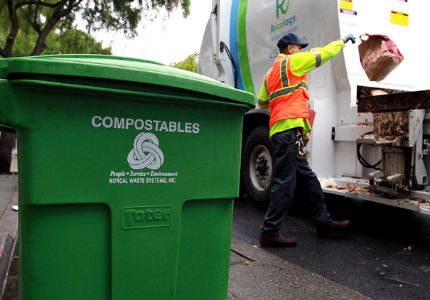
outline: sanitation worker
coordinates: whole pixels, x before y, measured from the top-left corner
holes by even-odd
[[[324,195],[317,177],[310,167],[307,161],[304,148],[307,142],[311,126],[310,122],[309,97],[306,74],[337,55],[341,52],[347,42],[355,43],[355,37],[349,34],[343,38],[332,42],[323,47],[301,52],[309,43],[302,42],[296,34],[290,33],[281,38],[277,43],[280,53],[276,58],[274,64],[265,75],[259,96],[258,104],[260,108],[270,108],[270,134],[276,161],[276,169],[272,186],[270,203],[266,213],[260,239],[261,247],[291,247],[297,244],[296,238],[292,236],[285,236],[280,233],[282,223],[286,217],[297,186],[303,187],[300,192],[311,204],[317,232],[320,237],[327,237],[333,232],[342,230],[350,226],[350,220],[334,221],[327,210]]]

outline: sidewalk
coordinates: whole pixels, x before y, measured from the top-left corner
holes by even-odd
[[[263,300],[308,299],[370,299],[366,296],[317,274],[311,272],[271,254],[267,250],[243,241],[234,236],[231,247],[230,270],[228,300]],[[12,205],[17,205],[17,176],[10,176],[2,175],[0,179],[0,283],[3,290],[8,267],[12,256],[17,235],[18,224],[17,211],[12,210]],[[17,299],[17,282],[9,282],[8,294],[14,297],[5,297],[5,300]],[[17,276],[13,276],[12,281],[18,281]]]
[[[233,237],[231,248],[230,271],[228,300],[278,300],[293,299],[308,300],[322,299],[326,300],[331,299],[371,299],[366,296],[317,274],[313,273],[274,255],[256,245],[249,244]]]

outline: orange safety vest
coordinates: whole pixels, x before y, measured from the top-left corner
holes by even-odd
[[[309,99],[306,74],[301,76],[294,75],[290,70],[290,63],[291,59],[286,55],[277,55],[273,66],[267,73],[264,80],[269,96],[270,118],[269,124],[271,128],[277,121],[294,118],[309,118]]]

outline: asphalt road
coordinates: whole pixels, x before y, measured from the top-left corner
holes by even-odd
[[[296,236],[299,244],[294,248],[280,249],[274,248],[267,250],[279,257],[355,290],[374,299],[430,299],[430,217],[409,211],[371,203],[354,201],[336,197],[327,199],[329,210],[335,218],[349,218],[353,223],[351,230],[328,239],[322,239],[318,238],[310,216],[306,213],[306,206],[297,200],[283,228],[284,233]],[[258,244],[260,226],[264,217],[264,211],[255,208],[244,199],[235,202],[233,234],[250,243]]]

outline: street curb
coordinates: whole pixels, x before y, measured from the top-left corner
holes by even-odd
[[[0,217],[0,282],[1,288],[0,299],[1,299],[5,289],[7,275],[14,250],[18,234],[18,212],[13,210],[12,207],[14,205],[18,205],[18,196],[16,191],[12,197],[11,201],[10,201],[5,209],[4,213]]]
[[[2,296],[4,292],[6,284],[7,273],[9,269],[10,263],[14,249],[15,243],[16,240],[12,238],[9,234],[0,234],[0,271],[1,295]]]

